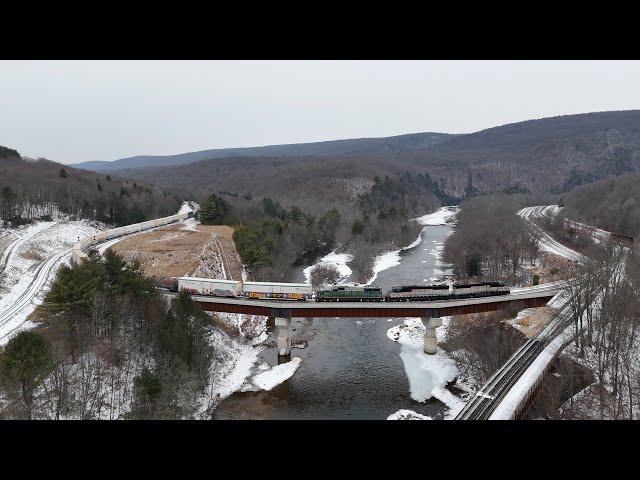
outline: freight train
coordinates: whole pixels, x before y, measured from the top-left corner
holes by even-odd
[[[86,251],[98,244],[109,240],[139,232],[183,221],[194,216],[194,210],[195,206],[190,202],[186,202],[181,209],[181,213],[165,217],[134,224],[116,228],[94,234],[84,238],[72,246],[72,263],[78,264],[87,259]]]
[[[234,298],[289,300],[305,301],[314,298],[318,302],[381,302],[426,301],[448,300],[466,298],[474,298],[510,294],[509,287],[500,282],[456,283],[451,285],[441,284],[434,284],[403,286],[394,286],[385,296],[380,287],[372,286],[334,286],[328,289],[317,290],[314,295],[311,285],[304,283],[282,283],[223,280],[189,277],[179,277],[170,289],[174,291],[187,290],[190,294]]]

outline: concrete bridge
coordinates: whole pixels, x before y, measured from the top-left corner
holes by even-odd
[[[435,354],[437,350],[436,328],[442,325],[441,317],[491,311],[510,308],[517,309],[540,307],[546,305],[560,290],[560,285],[549,284],[532,287],[513,289],[509,295],[428,302],[334,302],[257,300],[196,295],[191,296],[207,311],[261,315],[269,317],[278,329],[277,345],[279,355],[283,357],[291,356],[291,317],[328,317],[341,318],[364,317],[420,317],[426,329],[424,339],[424,353]]]

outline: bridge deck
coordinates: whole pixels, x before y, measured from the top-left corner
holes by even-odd
[[[547,288],[541,289],[522,290],[508,295],[443,301],[421,302],[336,302],[255,300],[193,295],[193,299],[201,304],[204,310],[223,312],[286,317],[436,317],[492,311],[510,307],[523,308],[530,308],[543,306],[558,293],[559,289]]]

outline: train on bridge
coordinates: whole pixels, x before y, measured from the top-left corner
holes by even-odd
[[[379,286],[346,286],[338,285],[325,289],[321,289],[314,292],[310,284],[242,281],[187,277],[178,277],[175,282],[164,286],[174,291],[186,291],[194,295],[269,300],[307,301],[313,299],[317,302],[396,302],[419,301],[436,301],[504,295],[510,294],[510,288],[501,282],[487,282],[394,286],[385,295]]]

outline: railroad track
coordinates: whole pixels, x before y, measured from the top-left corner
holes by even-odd
[[[50,279],[51,273],[53,269],[57,269],[66,256],[71,257],[73,248],[69,248],[51,255],[43,260],[37,267],[33,279],[16,300],[6,309],[0,313],[0,330],[2,333],[0,336],[0,344],[5,343],[5,340],[23,325],[23,321],[17,322],[15,326],[11,326],[11,321],[24,309],[29,306],[40,291],[45,288]],[[26,237],[21,237],[10,245],[11,251],[6,253],[3,257],[1,261],[4,265],[3,270],[8,264],[9,258],[18,247],[24,242],[32,238],[39,233],[53,226],[55,223]],[[143,232],[136,232],[134,233],[113,239],[106,240],[89,247],[97,250],[101,247]]]
[[[506,395],[522,375],[547,345],[561,333],[570,323],[569,307],[565,305],[556,317],[536,338],[530,339],[517,351],[511,357],[500,369],[493,374],[485,384],[465,405],[455,418],[457,420],[487,420]]]
[[[20,236],[17,232],[13,232],[18,238],[11,243],[9,245],[4,251],[2,256],[0,259],[0,277],[4,272],[15,250],[26,241],[32,238],[38,234],[54,226],[58,222],[54,222],[49,225],[41,229],[36,230],[28,235],[24,236]]]

